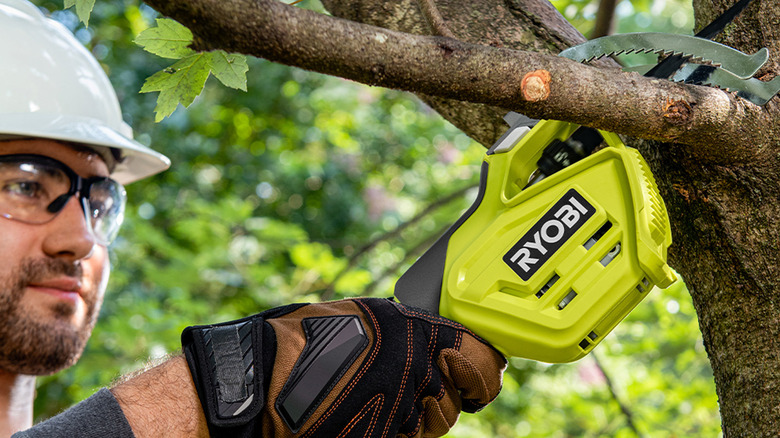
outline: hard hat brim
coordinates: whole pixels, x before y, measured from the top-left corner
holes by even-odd
[[[170,160],[163,155],[136,141],[129,138],[132,134],[129,126],[123,126],[129,131],[127,136],[107,126],[101,121],[97,119],[73,116],[56,115],[36,113],[4,114],[0,119],[0,132],[3,138],[14,137],[43,138],[80,144],[90,147],[116,148],[121,150],[123,159],[117,163],[111,174],[112,178],[123,184],[127,184],[155,174],[165,170],[170,166]]]

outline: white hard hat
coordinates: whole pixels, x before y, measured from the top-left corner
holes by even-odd
[[[111,149],[119,150],[122,158],[116,163],[111,175],[119,182],[126,184],[160,172],[169,167],[170,162],[167,157],[133,140],[131,127],[123,121],[116,93],[99,63],[74,37],[72,33],[59,23],[44,16],[37,7],[25,0],[0,0],[0,138],[36,137],[83,144],[97,151],[107,160],[112,161]]]

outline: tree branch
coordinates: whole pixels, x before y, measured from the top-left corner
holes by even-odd
[[[617,0],[600,0],[599,7],[594,28],[590,37],[593,39],[612,34],[615,26],[614,17]]]
[[[648,79],[638,75],[591,67],[558,57],[467,43],[446,38],[406,34],[337,18],[289,6],[274,0],[240,0],[229,2],[213,0],[187,0],[173,1],[151,0],[148,4],[190,28],[195,35],[198,49],[222,49],[265,58],[277,62],[373,85],[471,102],[488,104],[524,113],[532,117],[564,120],[637,137],[692,145],[691,152],[703,159],[726,163],[756,161],[756,152],[777,144],[780,128],[763,109],[715,89]],[[538,70],[549,71],[550,76],[535,88],[522,86],[524,77]]]
[[[458,40],[471,43],[549,54],[556,54],[568,47],[587,41],[560,13],[548,0],[483,0],[464,2],[457,0],[435,0],[436,6],[447,18],[448,28],[458,30]],[[426,20],[415,4],[416,0],[373,0],[322,0],[322,4],[334,16],[395,31],[421,35],[433,35]],[[438,97],[417,93],[419,97],[447,120],[473,139],[486,146],[493,144],[507,130],[503,118],[507,110],[500,107]],[[619,67],[606,58],[595,62],[600,66]]]
[[[471,185],[462,188],[448,195],[433,202],[411,219],[403,223],[394,229],[378,237],[362,247],[349,257],[347,266],[340,271],[332,281],[328,283],[321,295],[322,300],[328,300],[332,298],[336,283],[348,272],[354,267],[362,256],[380,243],[394,238],[400,235],[404,230],[425,218],[433,212],[465,194],[469,190],[478,186],[476,185]]]
[[[637,437],[642,438],[643,434],[639,430],[635,424],[633,411],[631,410],[629,406],[622,402],[618,396],[612,380],[599,360],[595,352],[591,352],[591,355],[597,367],[604,377],[606,385],[613,399],[618,405],[622,413],[625,417],[629,428],[634,432]]]
[[[437,34],[441,36],[456,39],[457,38],[449,29],[445,23],[444,20],[435,4],[435,0],[418,0],[419,5],[422,12],[429,24],[434,34]]]
[[[445,225],[435,232],[431,234],[424,240],[420,242],[411,249],[406,252],[404,258],[385,270],[377,277],[375,277],[369,285],[362,291],[362,296],[371,296],[382,281],[400,269],[411,260],[418,256],[433,245],[446,231],[450,225]]]

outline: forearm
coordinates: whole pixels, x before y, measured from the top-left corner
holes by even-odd
[[[139,438],[164,436],[173,438],[178,437],[209,437],[208,430],[204,415],[184,356],[177,356],[160,365],[125,381],[111,389],[135,434]]]

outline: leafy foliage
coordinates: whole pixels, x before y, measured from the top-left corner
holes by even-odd
[[[89,18],[94,7],[95,0],[64,0],[64,8],[68,9],[75,6],[76,12],[78,16],[80,21],[86,26],[89,22]]]
[[[143,31],[134,41],[149,52],[161,57],[171,59],[179,59],[176,63],[156,73],[147,79],[140,93],[160,92],[155,110],[157,122],[172,114],[180,103],[187,108],[201,92],[210,73],[228,87],[246,91],[246,75],[248,68],[246,57],[239,54],[229,54],[223,51],[217,51],[196,53],[188,47],[192,43],[193,35],[187,28],[170,19],[157,18],[157,26]]]
[[[473,199],[483,149],[414,98],[397,92],[367,87],[254,59],[222,58],[189,52],[185,29],[160,19],[154,11],[134,0],[95,3],[89,29],[78,23],[81,18],[55,1],[36,1],[69,27],[104,65],[120,96],[125,119],[135,127],[136,138],[171,157],[174,167],[160,175],[130,185],[126,224],[111,250],[113,271],[99,323],[80,363],[65,372],[39,380],[36,416],[43,419],[82,399],[120,375],[142,367],[149,358],[177,352],[181,330],[188,325],[230,320],[282,304],[361,295],[390,296],[394,280],[444,227],[458,217]],[[681,283],[667,291],[654,291],[596,350],[597,364],[591,357],[566,365],[551,365],[512,358],[501,396],[481,414],[463,415],[450,437],[542,437],[635,436],[616,400],[633,413],[634,424],[642,436],[717,436],[720,430],[714,386],[690,298]],[[174,89],[173,84],[148,85],[167,65],[160,52],[177,61],[168,76],[189,74],[205,84],[201,95],[184,85],[180,95],[192,95],[187,111],[174,112],[177,102],[162,108],[152,94],[137,94],[143,87]],[[203,64],[218,80],[175,66],[199,55]],[[465,195],[457,196],[412,222],[416,215],[448,195],[465,190]],[[218,81],[243,84],[247,93],[224,87]],[[627,15],[620,22],[636,21],[635,15]]]
[[[692,35],[693,19],[691,0],[624,0],[618,2],[615,10],[616,20],[616,33],[640,32],[651,31]],[[599,6],[599,0],[550,0],[564,16],[564,17],[586,36],[591,33]]]

